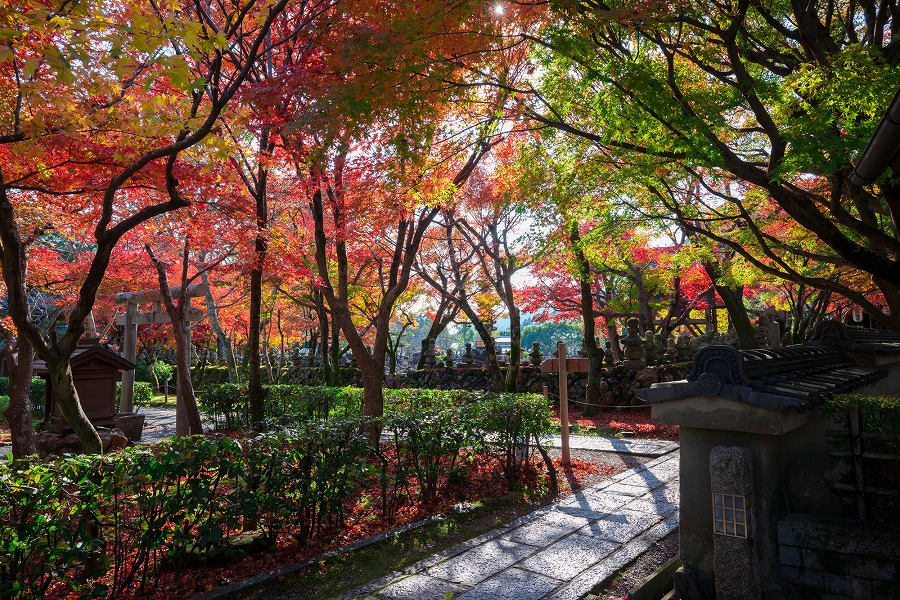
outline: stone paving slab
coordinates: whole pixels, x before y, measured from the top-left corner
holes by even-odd
[[[551,511],[516,529],[502,537],[514,542],[541,547],[546,546],[574,532],[590,522],[595,516],[574,515],[560,511]]]
[[[569,515],[580,516],[591,519],[599,518],[606,514],[617,511],[626,504],[635,500],[636,496],[622,495],[615,492],[603,493],[593,493],[589,490],[576,493],[555,505],[555,510]]]
[[[426,571],[428,575],[456,583],[475,585],[511,565],[532,554],[536,551],[535,547],[500,538],[489,541]]]
[[[590,592],[597,584],[606,580],[615,575],[618,571],[641,555],[669,534],[678,528],[678,515],[676,514],[648,530],[638,538],[627,544],[623,545],[620,549],[581,573],[551,595],[547,596],[547,600],[577,600]]]
[[[605,516],[604,518],[587,525],[577,532],[580,534],[614,542],[625,543],[636,537],[661,520],[662,516],[633,512],[620,512]]]
[[[476,588],[459,596],[458,600],[538,600],[559,586],[561,581],[541,575],[514,568],[507,570]]]
[[[609,437],[574,435],[569,434],[570,449],[588,450],[638,455],[655,457],[665,455],[675,451],[679,448],[678,442],[658,440],[629,439]],[[551,435],[548,440],[553,447],[561,447],[561,435]]]
[[[647,513],[657,515],[668,516],[678,511],[678,504],[659,499],[655,499],[651,497],[642,497],[624,506],[624,511],[634,511],[642,513]]]
[[[678,452],[661,456],[556,503],[539,509],[504,526],[422,560],[399,573],[391,573],[340,596],[338,600],[401,600],[416,598],[440,598],[450,590],[457,600],[534,599],[572,600],[582,597],[678,527]]]
[[[549,546],[538,553],[521,562],[516,566],[530,571],[543,574],[563,581],[567,581],[619,548],[620,544],[592,536],[575,533]]]
[[[401,580],[382,591],[379,596],[383,598],[394,600],[444,600],[446,592],[452,592],[455,596],[462,592],[466,591],[467,588],[422,574],[417,574]]]

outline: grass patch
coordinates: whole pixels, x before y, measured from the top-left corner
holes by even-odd
[[[257,600],[268,598],[327,600],[394,571],[402,570],[427,557],[499,527],[508,522],[533,511],[550,500],[549,496],[537,501],[530,494],[529,490],[508,493],[503,497],[472,503],[474,508],[463,514],[449,514],[444,521],[433,523],[370,546],[319,562],[298,573],[255,588],[236,597]]]
[[[174,393],[170,393],[167,399],[164,393],[154,393],[152,399],[149,404],[149,406],[154,407],[166,407],[170,406],[174,407],[176,403],[176,397]]]

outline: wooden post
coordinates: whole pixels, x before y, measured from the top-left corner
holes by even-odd
[[[559,360],[559,387],[560,409],[561,442],[562,458],[562,463],[563,467],[569,467],[571,463],[570,457],[569,434],[568,405],[568,393],[566,363],[566,348],[564,342],[560,341],[557,344],[557,349]]]
[[[123,345],[122,350],[124,359],[136,364],[137,325],[135,321],[137,314],[138,304],[131,302],[127,302],[124,316]],[[119,413],[128,413],[133,412],[133,399],[135,375],[135,370],[131,370],[122,372]]]
[[[856,406],[849,407],[849,419],[851,442],[851,446],[853,458],[853,469],[855,478],[856,498],[859,519],[863,521],[868,521],[868,507],[866,502],[865,493],[866,484],[865,483],[863,467],[863,455],[862,432],[860,413],[860,408]]]

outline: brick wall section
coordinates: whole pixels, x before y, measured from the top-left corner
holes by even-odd
[[[829,519],[807,515],[787,515],[778,521],[777,534],[779,558],[779,573],[786,589],[791,591],[794,599],[817,598],[833,600],[884,600],[900,598],[900,528],[883,524],[873,524],[841,519]]]

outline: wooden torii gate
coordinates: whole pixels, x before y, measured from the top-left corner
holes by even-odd
[[[116,303],[125,305],[125,313],[116,318],[116,325],[124,326],[124,336],[122,352],[125,359],[135,363],[137,356],[137,325],[147,324],[168,323],[172,321],[162,305],[162,296],[158,288],[133,292],[125,292],[114,295]],[[121,389],[119,413],[133,412],[133,399],[135,370],[123,372]],[[203,282],[187,286],[186,298],[203,297],[209,289]],[[184,316],[185,324],[202,319],[205,314],[202,310],[189,307]],[[139,304],[153,302],[153,309],[149,312],[138,312]],[[172,296],[177,298],[181,291],[181,286],[173,286],[169,288]],[[190,348],[190,335],[187,329],[187,343]]]

